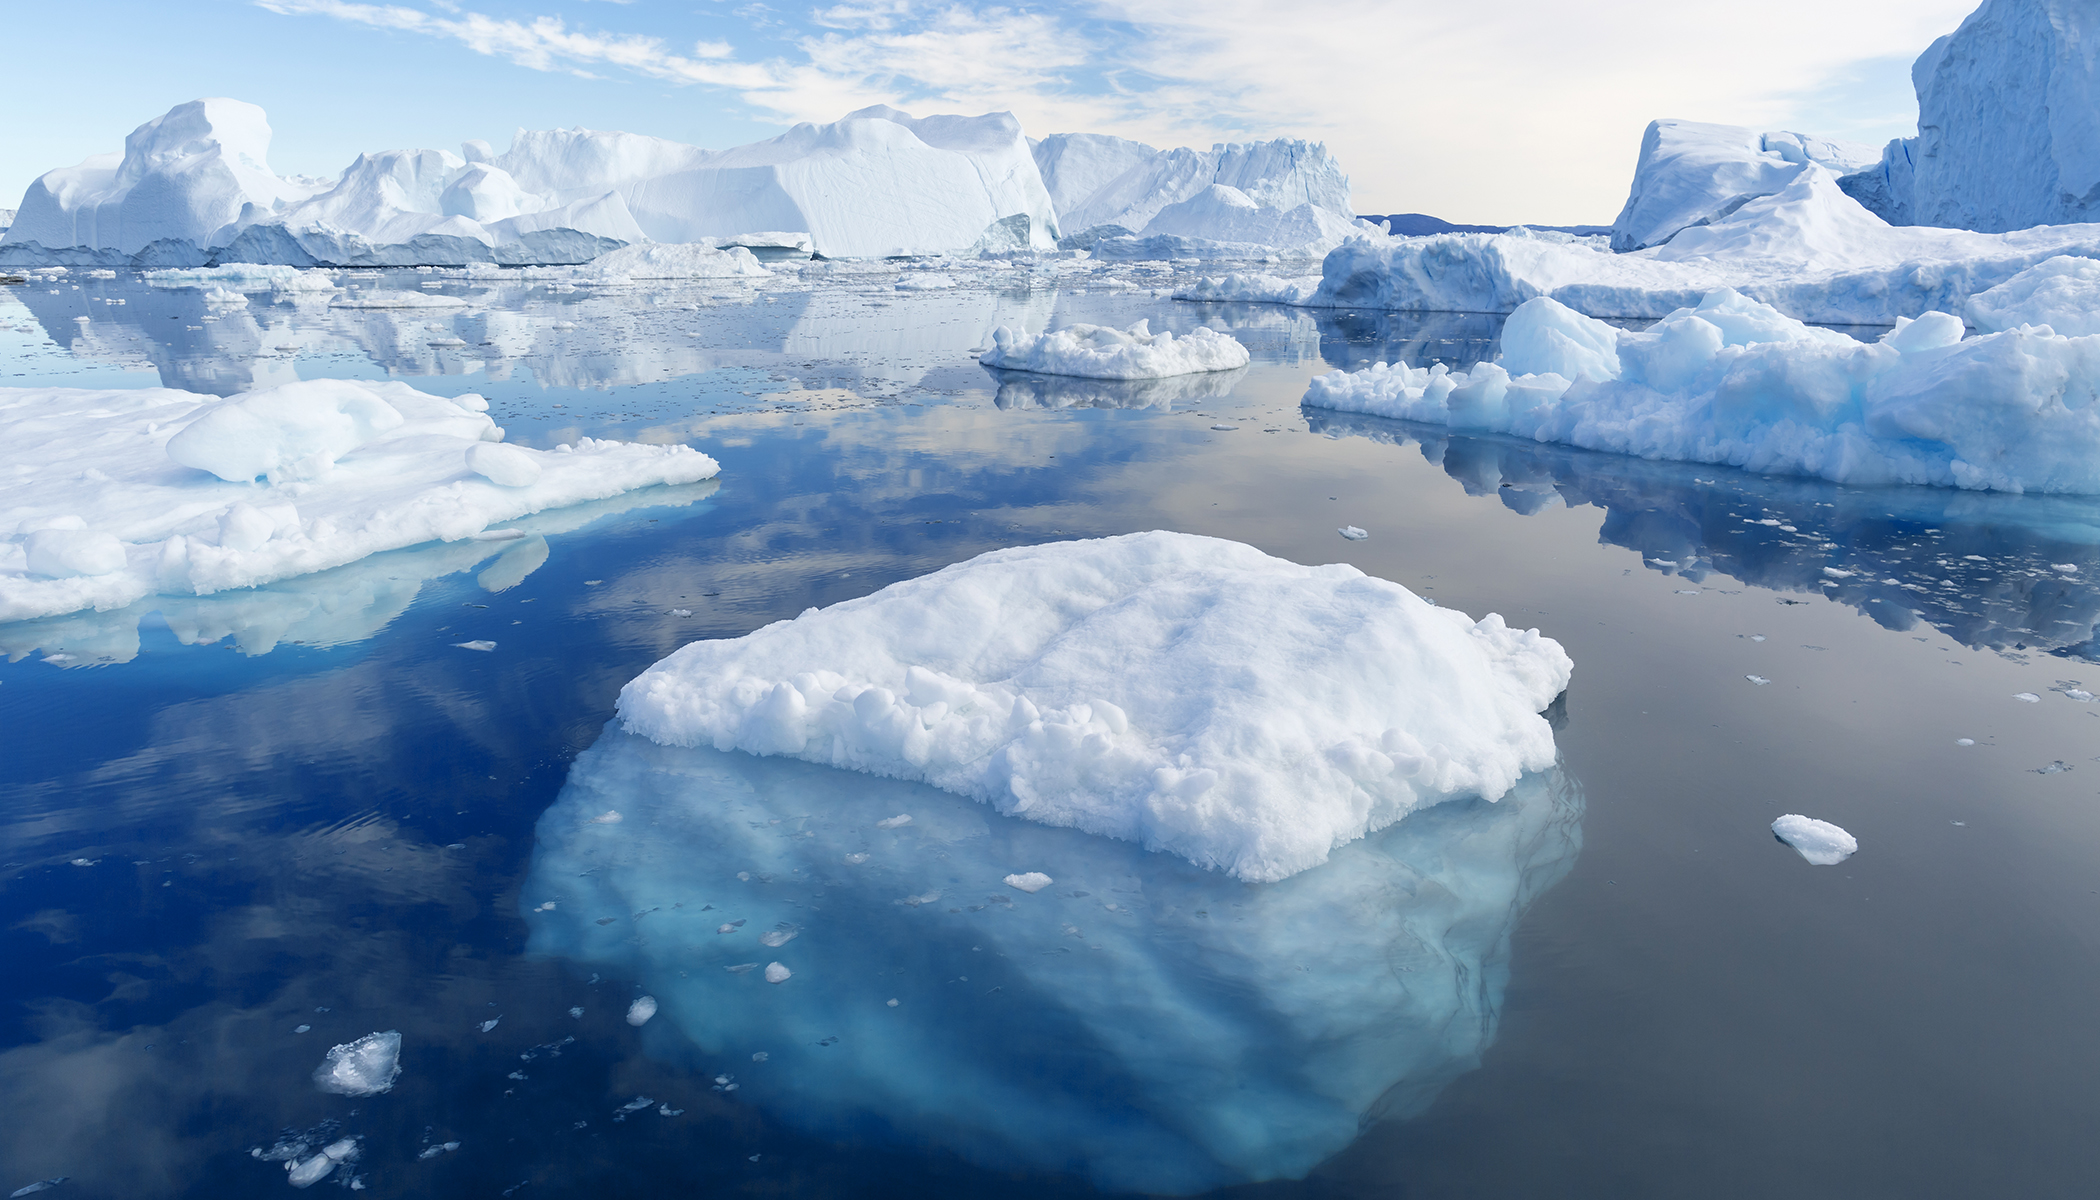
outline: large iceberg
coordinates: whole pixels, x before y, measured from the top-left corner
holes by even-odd
[[[1501,797],[1521,774],[1553,763],[1553,735],[1539,714],[1566,686],[1572,665],[1557,643],[1488,615],[1479,622],[1342,564],[1306,568],[1218,538],[1155,532],[1000,551],[733,639],[690,643],[626,685],[618,707],[626,728],[665,744],[780,755],[932,784],[1015,816],[1127,840],[1250,880],[1279,880],[1320,863],[1336,848],[1450,796]]]
[[[1919,107],[1918,135],[1889,142],[1879,161],[1844,179],[1845,189],[1890,222],[1997,232],[2092,221],[2100,217],[2100,66],[2093,53],[2100,36],[2100,10],[2076,0],[1985,0],[1954,32],[1935,41],[1914,63],[1912,75]]]
[[[2100,336],[2064,337],[2046,327],[2028,326],[1966,338],[1960,318],[1931,312],[1869,344],[1795,320],[1725,288],[1639,332],[1616,329],[1542,296],[1520,306],[1504,327],[1502,359],[1463,371],[1386,364],[1316,377],[1304,399],[1311,406],[1490,431],[1639,456],[1731,465],[1758,472],[1809,475],[1855,485],[1915,484],[2009,491],[2100,494]]]
[[[1854,173],[1879,160],[1878,150],[1869,145],[1837,142],[1791,132],[1758,132],[1747,128],[1677,120],[1651,121],[1643,136],[1629,197],[1611,230],[1611,248],[1617,252],[1633,251],[1667,243],[1682,230],[1722,220],[1750,201],[1783,190],[1812,161],[1839,175]]]
[[[1581,791],[1558,769],[1524,776],[1494,804],[1475,799],[1436,805],[1334,851],[1328,862],[1279,882],[1252,885],[1128,843],[1005,816],[930,787],[785,759],[658,744],[613,726],[575,763],[559,800],[539,820],[533,868],[520,894],[532,950],[633,981],[661,1006],[642,1036],[652,1049],[736,1087],[735,1099],[822,1136],[933,1147],[995,1169],[1080,1175],[1105,1190],[1176,1194],[1304,1174],[1379,1119],[1415,1116],[1492,1045],[1510,969],[1510,935],[1530,903],[1569,869],[1580,847]]]
[[[0,622],[122,607],[153,594],[204,595],[342,566],[372,554],[431,541],[526,536],[488,527],[526,515],[658,485],[696,482],[718,474],[716,461],[690,448],[582,440],[548,452],[507,445],[479,396],[438,397],[398,384],[314,379],[224,398],[160,388],[101,391],[62,388],[0,389],[0,609]]]

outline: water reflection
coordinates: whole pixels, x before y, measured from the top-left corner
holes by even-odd
[[[635,981],[662,1005],[648,1031],[653,1047],[787,1122],[827,1136],[933,1144],[993,1169],[1072,1171],[1107,1189],[1183,1193],[1231,1183],[1297,1177],[1353,1140],[1368,1120],[1417,1113],[1491,1043],[1508,971],[1509,936],[1529,903],[1568,871],[1580,847],[1581,789],[1563,773],[1528,777],[1500,803],[1444,803],[1336,851],[1330,862],[1277,884],[1251,885],[1127,844],[1019,820],[930,788],[786,760],[663,747],[612,728],[575,765],[561,797],[539,821],[536,861],[521,895],[535,950]],[[1009,873],[1035,871],[1056,882],[1031,895],[1002,884]]]
[[[1043,375],[985,367],[997,386],[994,401],[999,409],[1067,409],[1072,408],[1171,409],[1175,404],[1228,397],[1248,372],[1248,368],[1174,376],[1160,379],[1116,380]]]
[[[1789,477],[1766,477],[1701,465],[1644,460],[1489,436],[1454,435],[1433,427],[1307,410],[1304,415],[1316,432],[1413,446],[1475,496],[1495,496],[1508,508],[1527,515],[1562,506],[1595,505],[1605,511],[1599,540],[1636,551],[1647,569],[1699,582],[1716,573],[1776,591],[1819,594],[1857,609],[1888,629],[1905,630],[1923,623],[1968,646],[2012,654],[2039,651],[2100,661],[2100,500],[2085,497],[2021,496],[1937,488],[1860,489]]]

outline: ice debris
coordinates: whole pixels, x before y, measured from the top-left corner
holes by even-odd
[[[778,984],[783,983],[791,977],[792,973],[786,966],[776,961],[767,964],[764,970],[764,980],[770,984]]]
[[[1054,882],[1050,876],[1041,872],[1031,871],[1030,872],[1007,874],[1002,881],[1008,886],[1026,893],[1032,894],[1040,891]]]
[[[1337,533],[1346,540],[1363,540],[1369,537],[1368,531],[1360,527],[1349,525],[1337,528]]]
[[[1813,865],[1837,865],[1857,851],[1859,845],[1853,835],[1836,825],[1796,814],[1786,814],[1775,820],[1770,827],[1776,838],[1797,850],[1804,859]]]
[[[490,640],[473,640],[454,644],[458,648],[481,652],[492,652],[498,644]]]
[[[327,1052],[326,1059],[314,1072],[313,1078],[321,1091],[354,1096],[371,1096],[389,1091],[400,1072],[399,1058],[403,1038],[398,1031],[373,1032],[350,1043],[336,1045]]]
[[[1200,326],[1178,339],[1172,332],[1151,333],[1148,320],[1140,320],[1126,331],[1098,325],[1077,324],[1035,336],[1009,326],[1001,326],[993,332],[993,347],[979,357],[984,366],[1042,374],[1122,380],[1148,379],[1207,372],[1228,371],[1249,365],[1250,353],[1231,336]]]
[[[645,995],[634,1001],[627,1010],[626,1019],[628,1024],[638,1027],[647,1023],[658,1012],[658,1001],[652,996]]]

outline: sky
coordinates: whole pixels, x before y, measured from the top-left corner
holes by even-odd
[[[275,132],[270,165],[281,174],[336,175],[361,151],[490,141],[500,151],[518,127],[619,129],[720,148],[776,135],[797,121],[831,121],[860,106],[885,102],[914,113],[1012,111],[1030,135],[1078,131],[1118,134],[1163,147],[1292,136],[1325,142],[1351,177],[1358,213],[1425,212],[1466,223],[1608,224],[1624,201],[1644,125],[1658,116],[1711,121],[1878,143],[1915,132],[1910,61],[1973,8],[1976,0],[1672,0],[1484,0],[1084,0],[1054,5],[864,0],[794,4],[791,0],[257,0],[73,0],[12,11],[0,147],[0,207],[10,207],[40,172],[120,148],[128,131],[187,99],[225,95],[262,105]]]

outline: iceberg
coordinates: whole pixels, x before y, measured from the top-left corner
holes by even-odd
[[[2100,493],[2100,337],[2071,338],[2033,326],[1965,338],[1961,320],[1943,312],[1905,321],[1872,344],[1803,323],[1724,288],[1638,333],[1613,328],[1544,297],[1525,302],[1507,321],[1502,360],[1463,371],[1386,364],[1316,377],[1305,396],[1306,405],[1497,432],[1625,454],[1728,465],[1765,473],[1809,475],[1858,486],[1910,484],[2021,492]]]
[[[1858,850],[1858,842],[1849,832],[1834,824],[1796,814],[1787,814],[1776,819],[1771,826],[1774,837],[1796,850],[1805,860],[1814,865],[1838,865]]]
[[[1099,135],[1065,134],[1045,138],[1033,148],[1042,180],[1056,201],[1059,223],[1067,234],[1094,241],[1104,228],[1125,234],[1190,236],[1209,241],[1283,244],[1269,234],[1295,237],[1309,230],[1354,227],[1348,179],[1324,145],[1289,138],[1249,143],[1218,143],[1206,152],[1188,148],[1159,151],[1139,143]],[[1317,214],[1292,215],[1303,205],[1322,211]],[[1258,237],[1233,236],[1235,230],[1260,232]],[[1226,190],[1204,199],[1214,186]]]
[[[1566,687],[1572,664],[1556,642],[1490,615],[1478,621],[1345,565],[1302,567],[1220,539],[1156,532],[997,551],[735,639],[692,642],[625,686],[618,706],[624,728],[665,744],[784,756],[930,784],[1016,816],[1138,843],[1250,881],[1277,881],[1321,863],[1334,850],[1424,806],[1459,796],[1502,797],[1521,775],[1553,764],[1553,734],[1539,713]]]
[[[638,983],[662,1003],[643,1040],[653,1052],[710,1075],[733,1073],[740,1099],[818,1136],[935,1147],[995,1169],[1077,1174],[1106,1191],[1182,1194],[1239,1183],[1300,1177],[1378,1120],[1416,1115],[1493,1043],[1509,971],[1511,933],[1532,901],[1566,873],[1580,849],[1581,790],[1560,770],[1524,775],[1496,804],[1471,799],[1437,805],[1338,848],[1325,863],[1276,883],[1248,884],[1136,846],[1000,814],[930,787],[781,758],[657,744],[613,725],[576,762],[557,802],[540,819],[527,895],[557,900],[553,911],[526,911],[530,950]],[[772,961],[792,976],[774,987],[755,968]],[[629,818],[611,826],[591,821],[612,804]],[[792,932],[795,939],[769,951],[759,934]]]
[[[1643,136],[1629,198],[1612,226],[1610,248],[1623,253],[1664,244],[1686,229],[1708,225],[1725,218],[1749,201],[1784,190],[1811,161],[1842,177],[1879,161],[1879,151],[1868,145],[1832,141],[1792,132],[1761,133],[1741,127],[1676,120],[1651,121]]]
[[[226,400],[177,390],[0,389],[0,593],[0,622],[121,608],[151,595],[201,596],[343,566],[384,550],[482,536],[491,524],[658,485],[698,482],[719,473],[714,460],[683,445],[651,446],[583,439],[550,452],[507,446],[480,396],[436,397],[399,384],[315,379],[239,394]]]
[[[1180,339],[1170,332],[1150,333],[1148,319],[1139,320],[1126,331],[1090,324],[1077,324],[1035,336],[1003,324],[993,332],[993,347],[980,356],[980,362],[988,367],[1044,374],[1120,380],[1150,379],[1243,368],[1251,362],[1250,354],[1236,339],[1201,325]]]

